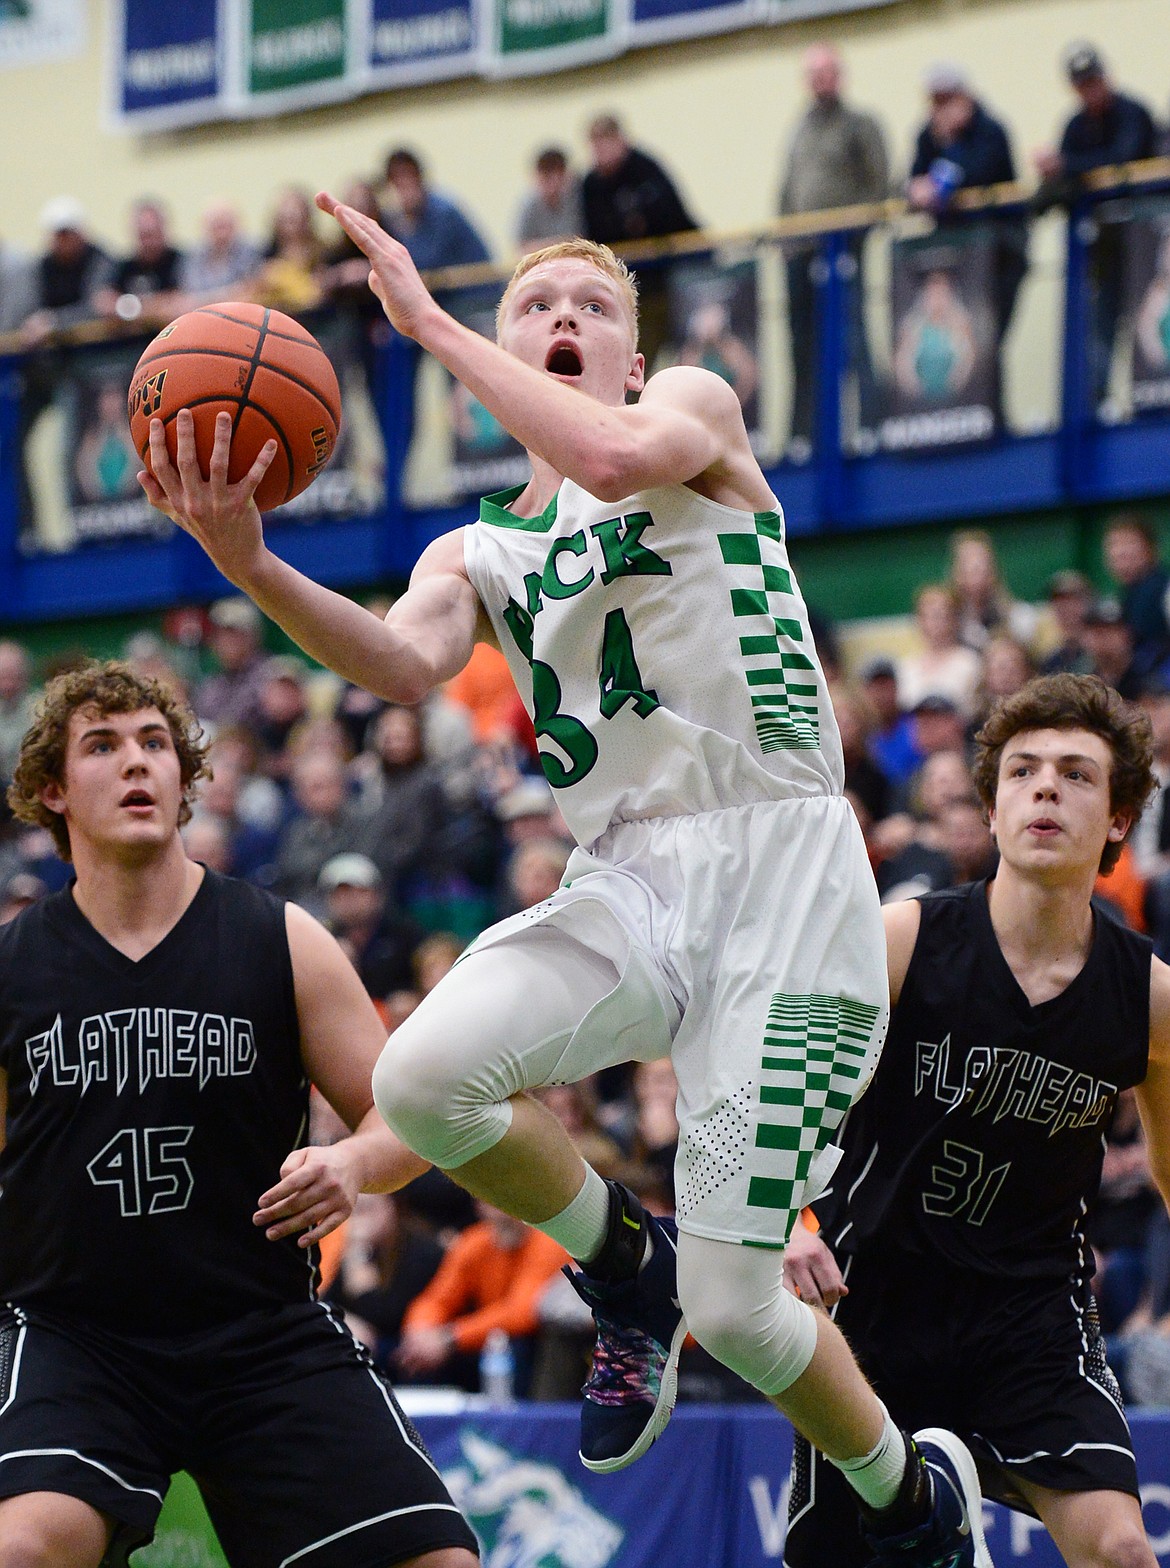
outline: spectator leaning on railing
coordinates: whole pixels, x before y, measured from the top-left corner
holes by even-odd
[[[1059,202],[1071,202],[1083,187],[1084,176],[1096,169],[1151,158],[1157,153],[1157,135],[1152,117],[1144,105],[1114,88],[1101,55],[1091,44],[1075,44],[1064,59],[1068,80],[1082,107],[1066,123],[1058,149],[1044,149],[1033,155],[1042,183],[1035,202],[1039,210]],[[1107,399],[1113,353],[1121,317],[1124,280],[1124,224],[1100,223],[1088,254],[1095,297],[1092,337],[1092,386],[1096,405]]]

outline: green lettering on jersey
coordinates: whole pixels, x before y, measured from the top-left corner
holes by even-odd
[[[551,599],[567,599],[583,591],[594,580],[594,570],[590,566],[585,576],[566,582],[559,574],[557,564],[559,556],[567,553],[579,557],[585,554],[588,548],[588,542],[582,530],[571,536],[559,539],[553,543],[546,559],[541,579],[541,589]]]
[[[605,561],[605,569],[601,575],[601,583],[607,584],[619,577],[627,575],[672,575],[672,569],[669,563],[641,542],[641,536],[654,522],[649,512],[639,512],[628,516],[610,519],[591,527],[591,533],[600,541]]]
[[[502,615],[520,651],[531,666],[534,656],[534,621],[542,606],[541,592],[542,579],[540,574],[530,573],[525,575],[526,605],[521,607],[510,595]]]

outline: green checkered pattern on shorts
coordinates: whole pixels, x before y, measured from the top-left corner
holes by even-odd
[[[751,1175],[746,1202],[749,1207],[794,1211],[814,1161],[852,1102],[869,1050],[879,1008],[839,997],[776,993],[770,1006],[761,1066],[760,1115],[755,1138],[756,1149],[768,1151],[769,1175]],[[776,1107],[775,1120],[769,1119],[769,1107]]]

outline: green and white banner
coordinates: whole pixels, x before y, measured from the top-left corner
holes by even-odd
[[[539,73],[572,67],[616,55],[629,46],[627,0],[492,0],[491,44],[484,58],[485,69],[495,76]]]
[[[272,112],[328,99],[352,96],[347,78],[350,74],[349,41],[351,34],[347,0],[251,0],[247,7],[244,66],[245,106],[249,112]]]

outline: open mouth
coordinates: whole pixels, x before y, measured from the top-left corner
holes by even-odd
[[[153,799],[147,792],[140,790],[134,790],[125,795],[120,803],[123,807],[150,807],[154,804]]]
[[[568,345],[560,345],[553,349],[546,364],[546,369],[553,374],[573,377],[581,375],[583,366],[579,355],[575,348]]]

